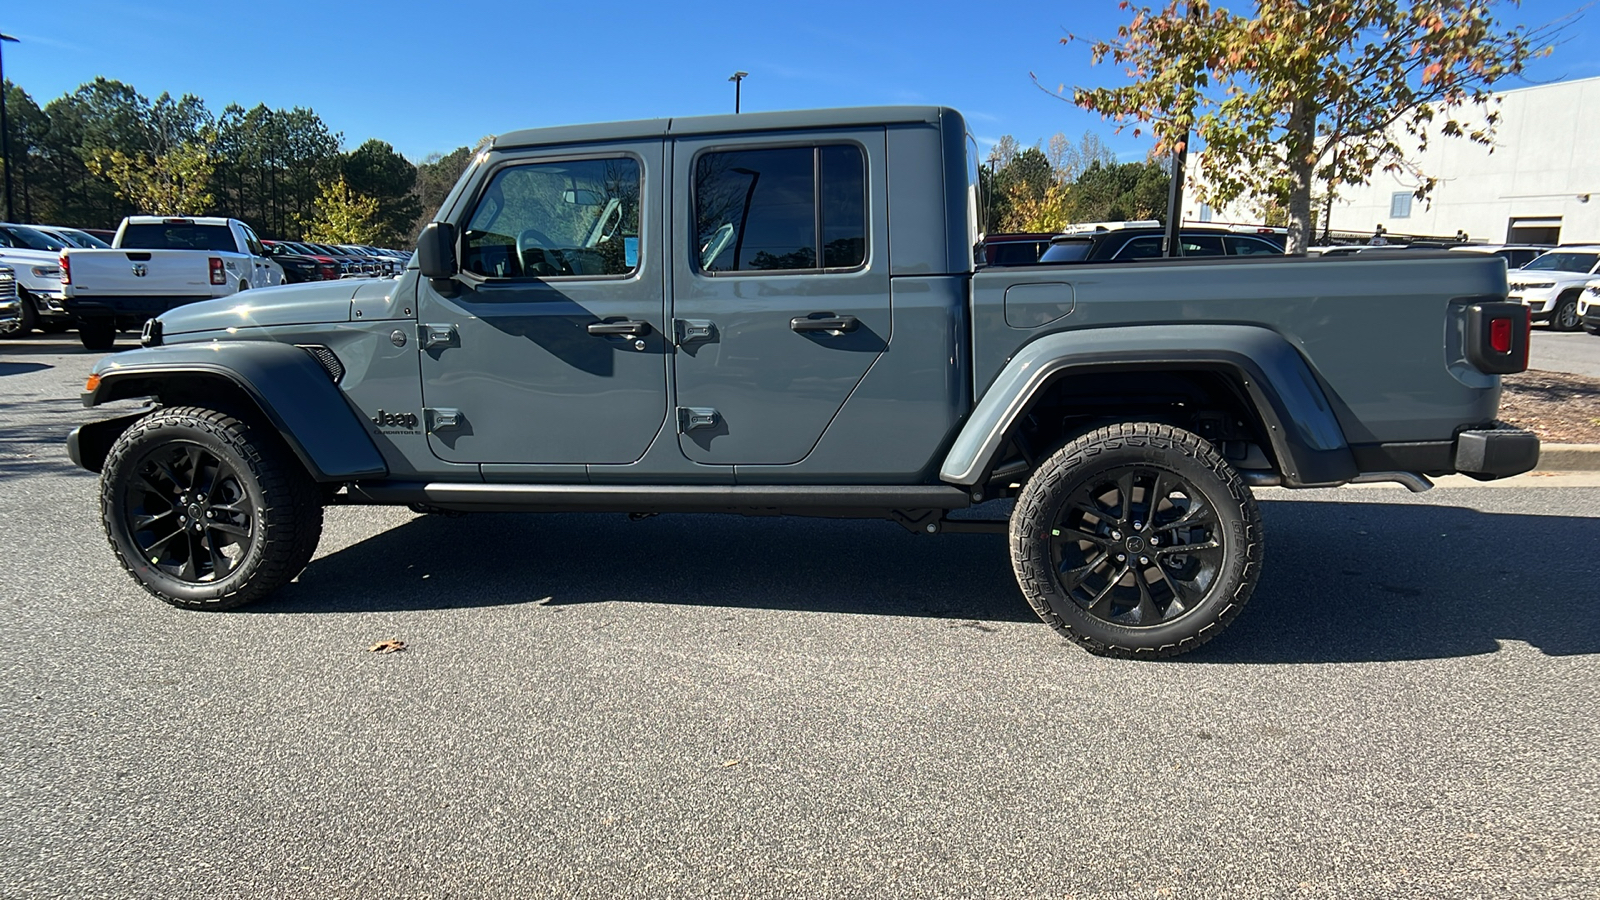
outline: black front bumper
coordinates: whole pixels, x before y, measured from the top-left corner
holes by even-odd
[[[132,327],[171,309],[216,298],[210,296],[178,296],[102,297],[93,296],[68,298],[63,302],[67,311],[81,320],[115,321],[121,325]]]
[[[1532,470],[1539,462],[1540,440],[1531,432],[1501,422],[1491,427],[1475,428],[1458,433],[1453,440],[1441,441],[1376,444],[1351,447],[1358,467],[1362,473],[1385,472],[1411,472],[1432,476],[1463,474],[1485,481],[1512,476]]]
[[[1586,314],[1581,320],[1583,327],[1590,332],[1600,333],[1600,304],[1591,305]]]

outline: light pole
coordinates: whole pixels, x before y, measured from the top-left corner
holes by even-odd
[[[742,81],[750,73],[742,71],[736,71],[728,80],[735,83],[736,91],[735,113],[739,115],[740,109],[740,92]]]
[[[16,37],[0,33],[0,157],[4,158],[5,168],[4,175],[5,183],[6,217],[9,221],[14,215],[13,186],[13,161],[9,145],[9,124],[6,109],[6,93],[3,66],[3,43],[8,42],[19,42]]]

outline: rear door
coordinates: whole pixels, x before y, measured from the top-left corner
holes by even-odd
[[[497,163],[471,207],[457,250],[462,274],[438,285],[422,278],[418,291],[423,383],[430,447],[439,458],[452,462],[523,464],[624,464],[640,459],[666,417],[665,301],[662,254],[647,248],[660,246],[662,142],[646,141],[587,147],[580,152],[556,148],[534,151]]]
[[[677,352],[674,375],[680,447],[689,459],[707,464],[790,464],[807,456],[887,344],[891,334],[884,131],[880,129],[839,131],[798,141],[786,136],[684,139],[674,143],[673,315]]]

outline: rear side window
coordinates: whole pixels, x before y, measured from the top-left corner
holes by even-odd
[[[1218,256],[1224,255],[1223,242],[1221,236],[1211,235],[1182,235],[1180,239],[1184,256],[1189,257]]]
[[[1092,245],[1088,239],[1078,240],[1060,241],[1052,242],[1040,257],[1038,261],[1042,263],[1061,263],[1082,261],[1087,258]]]
[[[1160,236],[1155,235],[1135,238],[1129,241],[1122,246],[1113,258],[1119,261],[1129,260],[1152,259],[1160,258],[1162,254],[1162,245],[1164,238]]]
[[[165,249],[234,252],[237,248],[232,232],[227,225],[172,224],[162,223],[134,224],[130,223],[124,228],[119,249],[145,249],[156,250]]]
[[[1229,235],[1224,239],[1228,247],[1228,255],[1242,256],[1265,255],[1283,255],[1282,249],[1270,242],[1251,237],[1233,236]]]
[[[695,166],[695,250],[698,269],[709,274],[851,269],[863,265],[866,258],[866,162],[859,146],[845,144],[705,153]]]
[[[496,174],[481,197],[464,234],[462,269],[485,278],[595,277],[629,275],[638,269],[639,239],[640,165],[633,157],[528,163],[506,167]]]

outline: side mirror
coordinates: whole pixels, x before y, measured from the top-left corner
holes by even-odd
[[[448,279],[457,274],[457,261],[455,255],[456,232],[454,226],[447,223],[434,222],[426,225],[419,237],[416,256],[421,275],[430,279]]]

